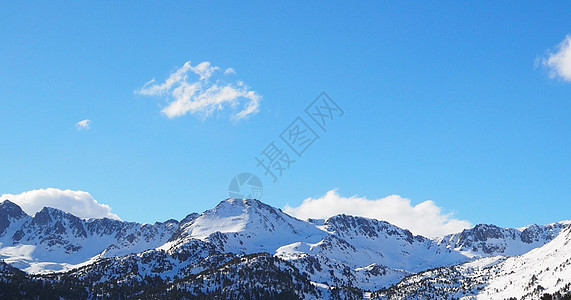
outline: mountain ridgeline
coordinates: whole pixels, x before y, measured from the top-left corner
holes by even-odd
[[[433,239],[414,234],[384,221],[347,215],[337,215],[325,220],[300,220],[257,200],[231,198],[200,214],[192,213],[182,219],[146,224],[107,219],[82,219],[57,209],[47,207],[30,217],[17,205],[7,200],[0,204],[0,298],[32,298],[39,297],[73,299],[128,298],[145,299],[169,298],[216,299],[361,299],[365,297],[384,299],[412,299],[433,297],[447,299],[476,296],[493,299],[496,292],[508,298],[532,298],[545,293],[564,295],[571,284],[571,273],[567,273],[571,255],[568,221],[513,229],[481,224],[461,232]],[[514,283],[521,285],[521,289],[505,287]],[[548,279],[552,275],[561,277],[552,282]]]

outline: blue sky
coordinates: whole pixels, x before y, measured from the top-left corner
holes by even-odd
[[[87,191],[99,202],[107,204],[124,220],[150,222],[175,218],[210,208],[228,196],[228,182],[240,172],[254,172],[264,183],[263,201],[276,207],[299,206],[307,197],[318,198],[335,188],[339,195],[378,199],[394,194],[410,199],[413,206],[430,199],[445,212],[472,223],[493,223],[502,226],[520,226],[569,219],[571,152],[571,82],[542,64],[571,31],[570,5],[564,2],[542,3],[501,3],[413,2],[375,3],[311,2],[272,3],[262,2],[140,2],[54,3],[23,1],[0,3],[0,194],[17,194],[31,190],[51,188]],[[199,112],[171,118],[161,112],[173,98],[138,93],[152,79],[159,85],[188,61],[192,67],[206,61],[219,68],[216,76],[237,88],[239,81],[261,98],[256,112],[237,120],[234,115],[242,108],[226,105],[207,116]],[[325,133],[274,183],[256,165],[254,158],[273,140],[324,90],[344,111],[344,115],[332,122]],[[90,120],[89,129],[76,127],[77,121]],[[228,68],[235,70],[235,74],[222,74]]]

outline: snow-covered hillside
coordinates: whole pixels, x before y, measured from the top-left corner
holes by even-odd
[[[437,268],[409,276],[393,287],[378,292],[373,295],[379,299],[415,299],[431,297],[437,297],[441,299],[539,299],[545,294],[564,296],[571,292],[571,227],[567,227],[556,237],[546,244],[521,255],[510,257],[499,256],[483,258],[464,264],[448,267]]]
[[[419,236],[384,221],[347,215],[338,215],[325,220],[300,220],[257,200],[228,199],[201,214],[192,213],[180,221],[171,220],[152,224],[143,224],[107,219],[81,219],[57,209],[45,208],[33,216],[26,215],[16,204],[9,201],[0,202],[0,258],[10,265],[32,274],[43,274],[66,271],[81,267],[69,275],[100,283],[133,277],[139,283],[142,277],[156,278],[168,282],[217,268],[222,272],[230,269],[221,267],[231,260],[257,253],[266,253],[276,259],[276,272],[297,270],[319,290],[340,286],[372,291],[390,287],[398,283],[401,292],[406,294],[407,286],[415,286],[416,281],[429,282],[428,278],[444,278],[460,280],[479,278],[480,270],[488,270],[490,265],[504,265],[505,256],[521,255],[535,248],[530,254],[539,251],[559,240],[559,234],[570,222],[562,222],[545,225],[533,225],[516,229],[481,224],[461,232],[434,239]],[[487,283],[473,287],[478,291],[484,287],[496,290],[501,288]],[[475,292],[459,288],[455,296],[468,295]],[[390,295],[393,289],[377,295]],[[558,285],[546,281],[549,287]],[[340,292],[352,294],[348,289]],[[239,268],[249,268],[247,263]],[[300,282],[306,279],[295,279]]]

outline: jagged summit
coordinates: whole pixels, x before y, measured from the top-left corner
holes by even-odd
[[[259,200],[253,199],[227,198],[219,203],[217,206],[212,209],[206,211],[203,213],[222,213],[232,211],[236,211],[240,210],[244,212],[251,213],[257,213],[266,212],[272,214],[276,214],[280,213],[290,218],[295,218],[284,213],[283,213],[281,209],[273,207]]]
[[[77,217],[72,214],[56,208],[49,207],[45,207],[35,214],[34,215],[34,220],[39,223],[46,223],[52,220],[57,219],[68,219],[79,220],[81,219]]]
[[[8,200],[4,200],[0,205],[0,237],[3,236],[10,226],[15,224],[24,218],[28,216],[18,205]]]
[[[334,231],[338,231],[341,235],[350,234],[356,234],[372,238],[377,238],[381,234],[388,236],[396,236],[410,243],[413,243],[415,239],[421,242],[427,239],[421,236],[415,236],[408,230],[400,228],[385,221],[369,218],[352,216],[350,215],[340,214],[329,218],[324,223],[325,227]]]
[[[569,223],[569,220],[545,225],[531,225],[520,228],[501,228],[492,224],[479,224],[469,229],[465,229],[459,233],[451,234],[439,239],[441,244],[445,244],[450,248],[455,249],[473,257],[480,257],[492,255],[519,255],[538,247],[550,241],[558,235]]]
[[[229,213],[231,214],[239,211],[243,212],[247,212],[262,211],[273,212],[277,210],[275,208],[260,201],[255,199],[247,199],[231,198],[227,198],[221,202],[212,209],[206,211],[202,214],[220,214]]]
[[[27,214],[16,204],[8,200],[5,200],[0,203],[0,217],[5,216],[11,217],[14,218],[18,218],[22,217]]]
[[[0,202],[0,207],[5,206],[15,206],[19,207],[18,205],[8,199],[3,200],[5,201]]]

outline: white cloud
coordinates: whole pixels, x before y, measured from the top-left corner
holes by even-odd
[[[410,200],[396,195],[391,195],[384,198],[371,200],[361,197],[354,196],[350,197],[342,197],[334,190],[330,190],[323,196],[317,199],[311,198],[305,199],[300,206],[296,207],[285,206],[283,210],[287,213],[301,219],[306,219],[310,218],[323,219],[339,214],[345,214],[372,218],[386,221],[392,224],[409,230],[413,233],[422,235],[428,237],[438,237],[446,234],[458,232],[464,229],[472,227],[471,223],[465,220],[452,219],[452,214],[443,214],[441,208],[435,205],[433,201],[425,201],[412,207]]]
[[[224,80],[223,76],[219,79],[213,80],[213,76],[221,69],[207,62],[203,62],[193,67],[190,62],[186,62],[183,66],[174,72],[162,83],[158,83],[153,79],[135,92],[142,95],[164,97],[167,101],[167,106],[162,109],[162,113],[171,118],[183,116],[188,113],[200,115],[204,118],[211,116],[215,112],[229,107],[234,110],[233,118],[238,120],[246,118],[257,113],[261,96],[240,81],[233,82]],[[234,69],[228,67],[222,75],[235,73]]]
[[[563,41],[557,46],[556,52],[548,51],[547,57],[542,59],[542,63],[544,67],[548,68],[550,76],[553,78],[560,78],[566,81],[571,82],[571,35],[567,35]]]
[[[111,208],[107,205],[98,203],[89,193],[83,191],[63,190],[52,188],[42,189],[34,190],[15,195],[11,194],[4,194],[0,196],[0,201],[9,200],[17,204],[29,215],[33,215],[45,207],[50,207],[59,209],[70,213],[81,218],[101,218],[105,217],[113,219],[121,219],[115,214],[111,213]]]
[[[79,130],[85,129],[86,130],[90,129],[91,120],[87,119],[80,121],[76,123],[76,126],[78,129]]]

